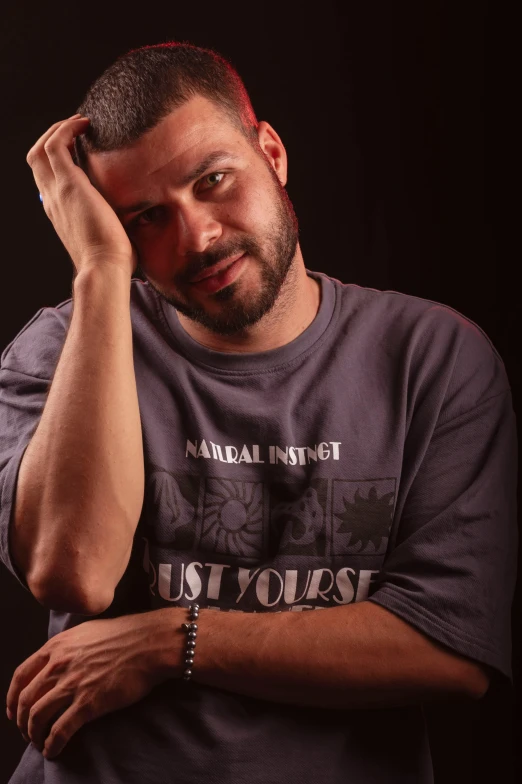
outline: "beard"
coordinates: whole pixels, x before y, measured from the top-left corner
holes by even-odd
[[[274,186],[275,218],[271,221],[272,229],[266,236],[264,246],[252,235],[245,236],[218,249],[201,254],[190,254],[187,268],[172,280],[181,291],[190,286],[190,279],[222,260],[243,252],[255,259],[260,270],[261,284],[258,291],[251,291],[239,296],[240,281],[235,281],[208,296],[211,300],[225,306],[217,313],[210,313],[199,304],[190,302],[161,289],[148,277],[140,266],[138,270],[160,296],[185,316],[216,334],[222,336],[237,335],[256,323],[273,308],[281,292],[296,254],[298,239],[298,224],[293,205],[271,166],[266,161]]]

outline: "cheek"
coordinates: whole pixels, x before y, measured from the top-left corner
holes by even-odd
[[[145,274],[159,281],[163,278],[172,277],[172,252],[168,252],[168,244],[165,236],[161,237],[158,236],[154,237],[141,237],[132,241],[137,251],[139,263]]]
[[[144,257],[156,256],[160,252],[162,248],[167,246],[169,242],[169,238],[172,233],[172,228],[166,226],[154,228],[150,227],[145,228],[130,235],[131,242],[133,243],[139,253]]]
[[[245,187],[238,190],[232,203],[226,205],[222,215],[223,225],[227,225],[233,228],[235,227],[249,234],[255,234],[270,224],[273,219],[273,199],[272,194],[268,187],[249,188]]]

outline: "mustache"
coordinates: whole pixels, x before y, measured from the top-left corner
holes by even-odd
[[[230,243],[199,254],[192,253],[188,255],[188,262],[183,272],[176,276],[177,282],[187,284],[191,280],[219,262],[236,255],[243,253],[251,255],[259,255],[259,247],[257,242],[251,238],[245,238],[240,242]]]

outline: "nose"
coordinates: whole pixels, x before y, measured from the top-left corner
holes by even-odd
[[[178,208],[176,212],[175,240],[177,254],[182,257],[190,253],[202,253],[208,250],[222,235],[222,226],[209,209],[209,205],[201,203],[192,203],[191,205]]]

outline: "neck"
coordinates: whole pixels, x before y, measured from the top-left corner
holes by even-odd
[[[178,311],[178,317],[182,326],[190,336],[204,346],[213,350],[231,353],[261,352],[280,347],[297,338],[311,323],[316,317],[321,301],[321,284],[307,275],[299,246],[296,257],[274,306],[264,317],[251,327],[236,335],[223,336],[212,332],[196,322],[189,319]]]

